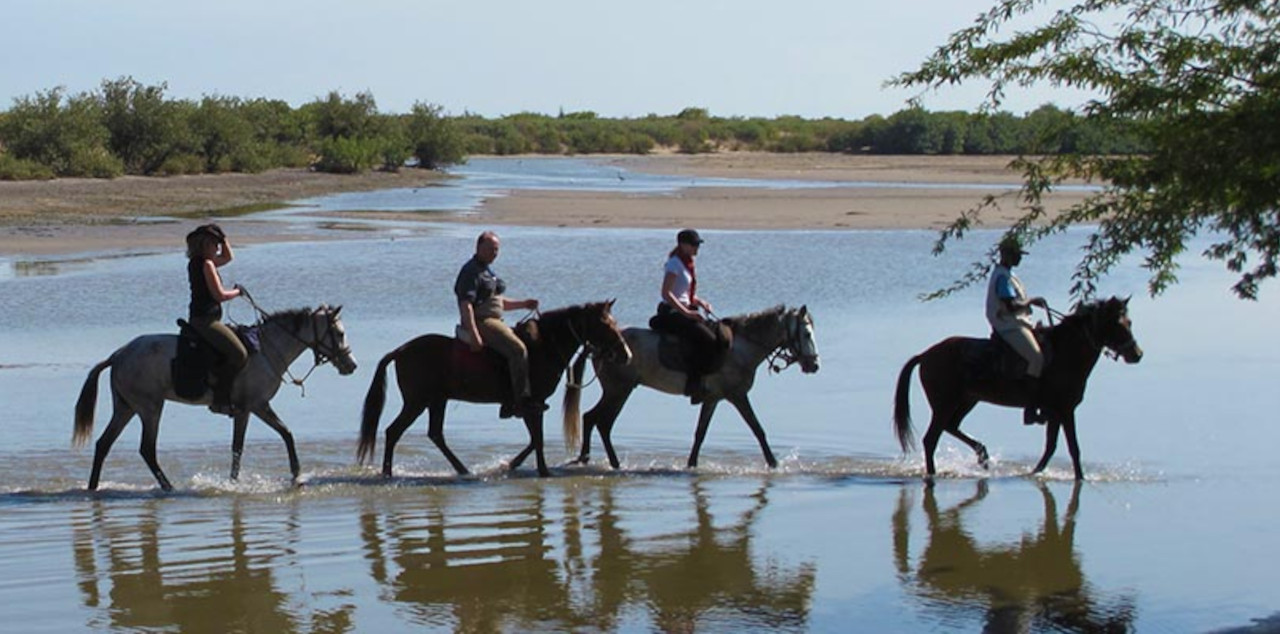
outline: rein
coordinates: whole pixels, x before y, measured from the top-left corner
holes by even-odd
[[[565,363],[566,387],[580,389],[591,384],[598,379],[598,375],[589,382],[585,383],[574,383],[572,379],[572,371],[573,355],[572,351],[567,357],[562,356],[556,348],[552,346],[558,360]],[[575,351],[580,347],[584,349],[582,354],[589,358],[595,355],[595,348],[591,343],[584,340],[577,332],[572,319],[565,319],[570,333],[576,342]],[[536,318],[541,324],[542,312],[537,309],[531,309],[517,322],[517,326]]]
[[[313,365],[300,379],[294,376],[288,364],[284,364],[282,374],[288,377],[289,381],[300,389],[301,395],[305,399],[305,382],[318,367],[330,362],[332,355],[321,352],[319,337],[315,336],[312,341],[307,341],[290,330],[282,328],[284,332],[313,352]],[[260,306],[245,287],[240,286],[241,294],[258,314],[257,325],[263,325],[271,315]],[[264,348],[262,352],[272,367],[277,367]],[[310,323],[314,335],[316,335],[314,322]],[[333,337],[332,326],[329,330],[329,336]]]

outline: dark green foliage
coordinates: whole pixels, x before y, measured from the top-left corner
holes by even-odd
[[[48,180],[56,177],[52,169],[47,166],[31,160],[15,158],[6,154],[0,154],[0,180]]]
[[[89,95],[79,95],[64,99],[63,88],[56,88],[30,97],[18,97],[0,124],[0,139],[6,151],[6,155],[18,160],[28,161],[47,167],[54,175],[69,177],[105,175],[118,175],[122,170],[118,160],[112,161],[105,147],[109,134],[101,122],[97,102]]]
[[[453,121],[443,116],[441,107],[419,102],[414,105],[406,127],[407,144],[413,156],[417,158],[419,167],[426,169],[436,169],[463,162],[466,155],[463,137]]]
[[[130,77],[103,81],[97,96],[103,123],[109,133],[107,148],[123,162],[126,172],[132,174],[153,174],[174,154],[197,151],[198,140],[190,127],[195,109],[190,103],[164,99],[166,84],[144,86]]]
[[[1177,262],[1194,236],[1206,231],[1215,240],[1202,254],[1240,275],[1233,289],[1241,298],[1256,298],[1260,282],[1276,276],[1280,263],[1280,131],[1280,5],[1274,2],[1183,0],[1084,0],[1058,10],[1040,25],[1026,28],[1021,22],[1047,2],[1032,0],[1001,0],[970,27],[957,32],[916,70],[899,76],[893,84],[931,89],[972,80],[990,85],[985,109],[998,109],[1006,87],[1043,82],[1088,90],[1098,95],[1075,116],[1042,108],[1026,117],[1028,134],[1018,141],[1025,151],[1057,154],[1017,162],[1024,174],[1022,215],[1010,230],[1026,243],[1079,224],[1096,226],[1073,275],[1073,294],[1086,299],[1094,293],[1096,281],[1128,254],[1140,252],[1150,273],[1149,290],[1155,296],[1176,281]],[[1041,196],[1067,178],[1084,178],[1105,184],[1103,191],[1053,218],[1046,215]],[[980,221],[989,201],[964,214],[944,231],[935,249],[938,253]],[[980,261],[965,277],[937,296],[982,279],[988,265]],[[998,145],[1006,128],[993,120],[986,139]]]

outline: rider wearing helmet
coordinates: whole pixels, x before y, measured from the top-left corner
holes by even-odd
[[[673,333],[683,340],[690,349],[687,359],[686,383],[684,394],[691,397],[691,402],[698,405],[706,395],[701,378],[718,364],[721,356],[718,349],[719,343],[716,332],[699,311],[713,312],[710,303],[698,296],[695,260],[703,240],[695,229],[684,229],[677,234],[677,245],[670,253],[664,267],[664,275],[661,288],[661,300],[656,313],[650,320],[650,326],[655,330]]]
[[[502,404],[500,416],[524,415],[546,409],[531,400],[529,381],[528,353],[525,345],[502,318],[504,311],[519,309],[538,310],[538,299],[513,300],[504,296],[506,283],[490,269],[499,254],[500,241],[496,233],[486,230],[477,239],[475,254],[462,267],[456,279],[454,289],[458,304],[461,323],[461,338],[468,343],[472,350],[477,352],[486,346],[495,350],[507,360],[512,388],[512,401]]]
[[[989,282],[986,303],[986,316],[993,330],[1018,354],[1027,361],[1026,372],[1031,401],[1024,411],[1024,424],[1043,423],[1043,419],[1038,410],[1041,374],[1044,366],[1044,356],[1034,334],[1034,325],[1031,318],[1033,305],[1047,308],[1047,302],[1041,297],[1028,298],[1022,283],[1011,270],[1021,263],[1023,255],[1027,254],[1016,237],[1006,236],[999,245],[999,264],[994,267]]]
[[[238,285],[229,289],[223,286],[218,269],[231,261],[234,257],[231,246],[223,230],[217,224],[206,224],[196,228],[186,235],[188,264],[187,271],[190,293],[188,323],[221,354],[221,361],[213,370],[216,382],[213,386],[213,399],[210,409],[217,413],[234,415],[230,395],[234,378],[247,362],[248,352],[234,332],[221,321],[222,313],[221,303],[240,296],[242,291]]]

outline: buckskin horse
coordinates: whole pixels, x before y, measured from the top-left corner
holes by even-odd
[[[425,410],[430,410],[428,435],[459,475],[466,475],[468,470],[446,445],[443,430],[446,403],[451,399],[480,403],[500,403],[509,396],[511,389],[506,364],[496,352],[486,349],[476,354],[455,338],[437,334],[429,334],[414,339],[393,350],[380,360],[364,403],[358,455],[359,462],[363,464],[374,452],[378,422],[385,403],[387,365],[395,361],[397,381],[403,402],[400,412],[387,428],[382,475],[388,478],[392,475],[394,449],[403,434]],[[515,330],[528,349],[530,389],[533,400],[541,404],[554,392],[563,373],[578,350],[584,347],[624,365],[632,356],[611,313],[611,300],[548,311],[517,325]],[[543,412],[535,411],[522,416],[531,439],[529,445],[512,460],[510,468],[517,468],[534,451],[540,476],[549,475],[543,452]]]
[[[748,397],[758,365],[771,358],[771,368],[777,372],[797,362],[805,374],[818,372],[819,360],[812,316],[806,306],[791,308],[781,305],[755,313],[722,319],[733,331],[733,344],[722,366],[716,371],[704,377],[706,392],[701,408],[693,446],[686,465],[695,468],[712,417],[720,400],[727,400],[735,406],[757,439],[769,468],[776,467],[777,462],[768,444],[765,433]],[[611,466],[616,470],[620,465],[611,440],[612,428],[623,406],[636,387],[642,385],[671,394],[683,394],[685,372],[667,368],[660,361],[660,348],[664,335],[646,328],[627,328],[622,333],[635,355],[630,364],[620,364],[603,358],[593,362],[603,392],[599,402],[582,417],[581,450],[575,463],[586,464],[589,460],[592,429],[598,430]],[[581,378],[586,363],[581,359],[573,368],[573,376],[565,392],[564,422],[566,445],[575,444],[579,436],[578,416]]]
[[[1082,402],[1087,380],[1105,348],[1130,364],[1139,363],[1143,354],[1133,335],[1127,300],[1113,297],[1107,300],[1083,304],[1047,331],[1048,348],[1052,356],[1042,372],[1039,407],[1047,419],[1045,452],[1031,473],[1042,472],[1055,451],[1060,427],[1066,437],[1076,480],[1083,480],[1076,431],[1075,409]],[[942,433],[947,431],[973,449],[984,469],[988,464],[988,454],[984,445],[959,430],[963,418],[980,402],[1023,408],[1031,402],[1023,380],[1004,377],[975,378],[969,359],[976,346],[989,345],[987,340],[952,337],[943,340],[908,361],[901,370],[897,384],[894,412],[895,432],[904,452],[909,452],[914,444],[910,415],[909,390],[911,372],[920,365],[920,379],[932,411],[931,421],[923,439],[928,479],[935,475],[934,453]]]
[[[163,490],[170,491],[172,486],[157,462],[156,445],[160,420],[165,401],[207,405],[211,399],[211,391],[193,399],[179,397],[175,392],[171,362],[177,353],[179,336],[171,334],[150,334],[135,338],[90,370],[76,405],[73,444],[81,447],[91,435],[100,373],[112,367],[110,382],[113,406],[112,418],[97,441],[88,490],[97,490],[104,460],[116,439],[136,413],[143,423],[140,453]],[[290,364],[307,349],[313,350],[316,366],[331,360],[343,376],[353,373],[357,365],[346,342],[345,331],[339,316],[342,307],[331,308],[323,305],[316,309],[298,309],[266,315],[260,326],[260,351],[252,354],[234,384],[230,400],[237,412],[234,417],[231,480],[238,478],[249,413],[255,415],[280,435],[287,449],[292,477],[295,482],[301,473],[292,434],[269,404],[279,388]]]

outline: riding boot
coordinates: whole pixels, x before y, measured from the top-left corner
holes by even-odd
[[[234,416],[236,413],[235,407],[231,402],[231,392],[235,376],[223,373],[219,373],[212,389],[213,393],[213,397],[212,402],[209,407],[212,412],[230,416]]]
[[[705,400],[706,392],[700,375],[693,373],[688,373],[686,379],[686,384],[684,390],[684,395],[689,396],[692,404],[696,405],[701,403]]]

